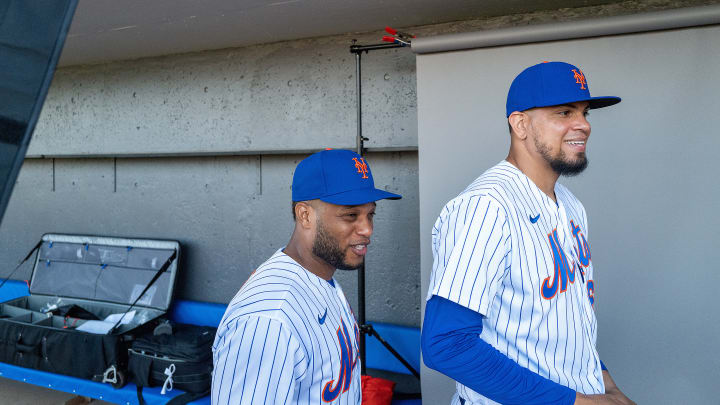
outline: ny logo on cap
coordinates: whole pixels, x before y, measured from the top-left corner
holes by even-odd
[[[575,69],[571,69],[574,74],[574,80],[575,78],[577,84],[580,84],[582,90],[586,90],[586,80],[582,71],[581,71]]]
[[[355,161],[355,166],[357,169],[357,173],[362,174],[362,179],[368,179],[367,175],[368,171],[367,165],[363,158],[361,157],[359,162],[357,157],[352,159]]]

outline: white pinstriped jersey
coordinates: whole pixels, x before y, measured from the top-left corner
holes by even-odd
[[[563,186],[556,182],[555,191],[557,204],[537,187],[528,177],[506,160],[485,172],[457,197],[446,204],[434,226],[432,236],[434,263],[427,300],[436,294],[484,315],[481,338],[520,365],[546,378],[586,394],[604,393],[601,367],[596,348],[596,319],[593,307],[594,297],[593,269],[587,237],[587,220],[584,206]],[[458,394],[469,404],[496,404],[458,382]]]
[[[325,404],[346,405],[360,405],[361,399],[360,368],[358,354],[358,328],[355,318],[339,284],[333,285],[309,272],[280,249],[255,271],[230,303],[221,321],[213,347],[214,366],[211,397],[212,404],[290,404],[313,405]]]

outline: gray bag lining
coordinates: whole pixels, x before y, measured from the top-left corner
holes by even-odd
[[[179,256],[179,243],[171,241],[115,238],[70,235],[48,234],[43,236],[43,241],[39,251],[30,285],[31,294],[50,295],[123,304],[131,304],[174,252]],[[138,302],[136,306],[167,310],[170,303],[179,257],[176,258],[169,267],[148,290]]]
[[[45,313],[39,311],[47,307],[48,303],[62,305],[75,304],[92,313],[101,320],[112,314],[125,313],[129,306],[109,303],[100,303],[86,300],[66,298],[55,297],[41,296],[26,296],[4,303],[0,305],[0,315],[5,315],[9,317],[4,319],[12,321],[56,328],[63,328],[67,326],[78,327],[87,321],[70,317],[66,319],[60,316],[49,316]],[[135,307],[136,314],[132,322],[119,327],[116,333],[123,333],[163,315],[164,311],[140,307]]]

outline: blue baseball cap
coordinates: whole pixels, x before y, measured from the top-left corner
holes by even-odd
[[[622,98],[610,96],[591,97],[586,78],[583,72],[575,66],[562,62],[544,62],[530,67],[521,72],[513,81],[508,92],[506,107],[506,116],[508,117],[515,111],[524,111],[532,108],[552,106],[584,101],[588,101],[591,109],[606,107],[619,103]]]
[[[340,205],[360,205],[383,199],[401,199],[401,195],[396,194],[375,188],[373,178],[368,163],[358,154],[348,150],[336,150],[330,149],[315,153],[301,161],[296,168],[293,179],[292,188],[292,202],[318,199],[330,203]]]

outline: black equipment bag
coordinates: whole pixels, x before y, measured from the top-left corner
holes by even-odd
[[[116,389],[126,383],[129,344],[136,335],[151,327],[152,321],[164,315],[171,303],[179,253],[179,243],[174,241],[117,238],[90,236],[46,234],[34,249],[38,251],[29,285],[31,295],[0,303],[0,362],[112,384]]]
[[[128,368],[130,379],[137,385],[139,402],[144,403],[141,392],[143,387],[163,387],[163,395],[167,390],[178,389],[188,392],[175,398],[170,403],[175,404],[186,403],[208,394],[210,390],[212,368],[212,346],[216,331],[214,327],[183,324],[172,324],[163,320],[154,331],[136,337],[128,350],[129,362]]]
[[[3,322],[0,326],[0,361],[23,367],[30,368],[87,379],[102,381],[104,374],[114,364],[116,372],[120,365],[125,363],[123,353],[119,350],[121,343],[122,336],[114,335],[97,335],[80,333],[70,329],[63,329],[58,327],[29,325],[19,322]],[[117,373],[108,373],[108,382],[118,384],[118,378]],[[52,322],[52,317],[46,319]],[[119,382],[124,385],[124,380]]]

